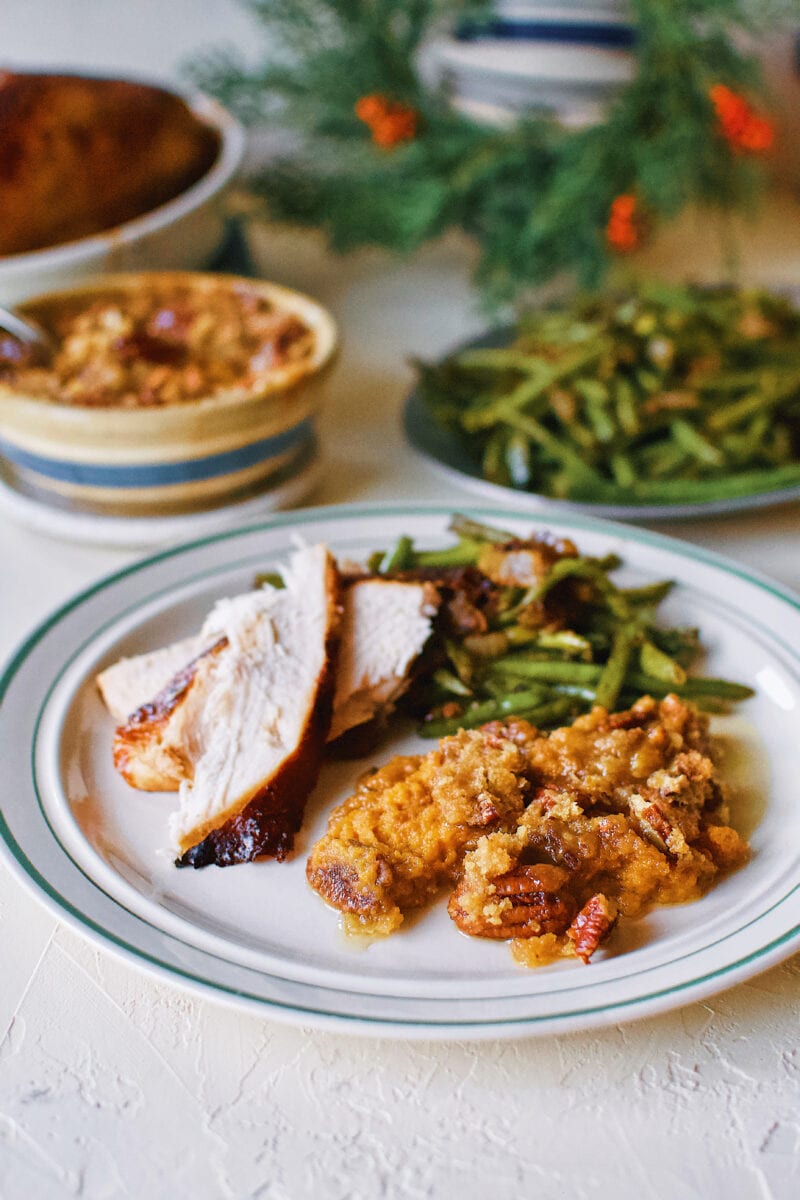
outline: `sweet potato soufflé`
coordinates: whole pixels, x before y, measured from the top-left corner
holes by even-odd
[[[313,848],[306,871],[312,887],[343,914],[347,931],[382,936],[400,927],[407,913],[427,903],[444,885],[453,889],[447,910],[462,932],[490,939],[510,939],[515,960],[531,967],[568,955],[588,962],[621,917],[635,917],[654,904],[698,899],[722,873],[745,864],[749,848],[728,822],[728,812],[717,777],[706,717],[674,695],[659,702],[645,696],[629,710],[610,714],[598,707],[568,726],[544,735],[525,720],[514,718],[447,737],[428,755],[396,759],[364,779],[355,794],[331,814],[326,835]]]

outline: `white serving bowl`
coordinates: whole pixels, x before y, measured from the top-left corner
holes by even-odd
[[[0,304],[11,305],[30,296],[74,286],[100,274],[123,271],[196,269],[209,262],[224,236],[224,220],[221,199],[240,165],[245,145],[245,133],[239,122],[215,100],[203,94],[195,93],[182,96],[194,114],[217,132],[220,139],[219,153],[209,171],[193,185],[171,200],[145,214],[105,231],[58,245],[20,254],[0,257]]]

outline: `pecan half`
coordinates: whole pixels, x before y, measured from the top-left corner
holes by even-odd
[[[470,895],[465,876],[451,896],[448,906],[449,914],[459,928],[468,935],[496,939],[521,938],[537,936],[546,933],[564,933],[574,916],[577,905],[565,888],[571,874],[566,869],[550,864],[523,865],[495,879],[480,898]]]
[[[567,932],[568,938],[572,941],[575,953],[586,965],[598,947],[610,934],[616,922],[617,916],[616,904],[599,893],[589,899],[574,919]]]

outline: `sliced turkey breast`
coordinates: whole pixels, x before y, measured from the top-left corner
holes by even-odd
[[[230,604],[250,604],[256,591],[214,607],[200,634],[146,655],[122,659],[98,676],[97,682],[109,710],[121,723],[114,740],[114,764],[130,785],[143,790],[176,791],[183,780],[192,778],[192,758],[187,747],[197,720],[196,708],[206,702],[205,658],[228,652],[226,613]],[[370,578],[356,581],[344,590],[340,649],[337,666],[333,716],[327,740],[332,740],[379,715],[385,715],[410,683],[410,668],[428,639],[438,603],[438,591],[429,583]]]
[[[438,593],[430,583],[396,581],[380,578],[358,580],[345,590],[340,652],[329,740],[334,740],[350,729],[387,712],[410,684],[410,667],[420,653],[431,632],[431,622],[438,605]]]
[[[124,703],[143,679],[151,678],[184,647],[201,646],[201,653],[181,668],[154,698],[140,705],[115,732],[114,763],[128,783],[143,790],[179,790],[179,808],[169,828],[181,865],[225,864],[248,860],[264,853],[284,858],[300,823],[305,800],[316,779],[330,722],[340,610],[338,576],[331,554],[321,545],[295,552],[284,572],[284,589],[265,588],[219,602],[209,615],[199,636],[156,653],[150,663],[123,659],[116,676],[106,672],[101,691],[116,704]]]
[[[95,679],[107,708],[117,724],[122,724],[138,709],[147,704],[160,694],[184,668],[212,646],[213,642],[202,635],[186,638],[157,650],[137,656],[122,658],[99,674]]]
[[[326,546],[318,545],[296,551],[283,571],[284,589],[267,588],[218,603],[203,632],[218,628],[228,642],[223,652],[204,656],[197,670],[191,704],[197,719],[183,731],[192,774],[179,785],[179,807],[170,820],[170,831],[180,866],[229,865],[267,854],[283,859],[292,847],[308,795],[316,782],[331,718],[340,609],[338,573]]]
[[[192,777],[193,765],[190,746],[192,734],[201,718],[207,684],[206,679],[213,660],[228,647],[225,636],[216,638],[208,648],[184,665],[152,699],[140,705],[116,730],[113,745],[114,766],[131,786],[145,791],[177,791],[182,781]],[[118,676],[112,678],[111,689],[116,704],[121,694],[128,694],[129,673],[136,684],[137,669],[129,670],[122,659]],[[209,638],[192,639],[208,646]]]

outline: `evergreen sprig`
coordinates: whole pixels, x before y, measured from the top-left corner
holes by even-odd
[[[480,21],[491,13],[491,4],[473,0],[244,0],[265,30],[263,64],[251,69],[233,54],[217,51],[192,67],[193,78],[248,120],[265,120],[292,133],[294,148],[252,183],[277,217],[324,228],[338,250],[372,243],[405,253],[449,228],[461,228],[481,247],[476,278],[491,303],[512,300],[525,288],[568,270],[584,286],[596,285],[609,263],[610,251],[605,234],[611,203],[622,193],[635,193],[649,221],[674,215],[689,201],[729,209],[749,202],[758,180],[756,165],[720,135],[708,91],[718,83],[753,94],[760,83],[754,59],[739,47],[738,35],[799,9],[797,0],[769,5],[762,0],[629,0],[636,29],[637,75],[610,105],[603,123],[568,131],[545,113],[532,111],[507,128],[486,128],[455,110],[445,87],[430,83],[420,68],[420,50],[427,38],[452,20]],[[417,134],[388,148],[375,145],[355,105],[367,95],[382,95],[414,112]]]

